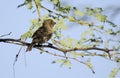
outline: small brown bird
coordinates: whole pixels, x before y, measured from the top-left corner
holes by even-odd
[[[44,20],[43,25],[35,31],[35,32],[32,37],[33,39],[31,44],[27,47],[26,52],[29,51],[31,51],[33,46],[37,43],[41,44],[47,42],[52,36],[53,32],[53,28],[56,23],[51,19],[46,19],[48,20]]]

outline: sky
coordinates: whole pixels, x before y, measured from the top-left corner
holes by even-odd
[[[114,62],[110,61],[103,58],[97,57],[93,57],[91,62],[92,62],[95,68],[94,69],[96,72],[96,74],[93,74],[86,66],[74,61],[72,61],[73,65],[71,69],[69,69],[66,67],[60,67],[60,65],[58,64],[51,64],[52,61],[58,58],[47,54],[40,54],[38,50],[34,49],[30,52],[29,53],[25,53],[25,47],[23,47],[15,66],[15,77],[18,78],[109,78],[108,75],[115,66],[116,68],[117,64]],[[14,1],[6,0],[2,0],[0,3],[0,35],[10,33],[8,32],[12,32],[12,34],[4,38],[12,38],[19,39],[21,35],[25,33],[29,28],[31,24],[30,21],[30,19],[36,18],[38,14],[34,13],[33,15],[32,11],[29,10],[25,7],[17,8],[17,4],[18,5],[24,2],[24,0],[18,0]],[[12,44],[0,43],[0,78],[13,78],[13,64],[15,57],[15,56],[18,52],[21,46],[14,45]],[[80,5],[82,9],[83,8],[85,8],[82,6],[101,7],[104,9],[105,9],[106,15],[108,15],[110,19],[111,20],[118,25],[120,25],[120,21],[119,23],[120,18],[120,14],[115,15],[116,18],[112,19],[112,17],[113,9],[116,7],[120,7],[120,1],[118,0],[104,0],[106,1],[100,0],[76,0],[76,2],[72,1],[70,1],[70,4],[75,5]],[[118,74],[117,78],[120,78],[120,72],[119,75]],[[111,9],[106,9],[109,7],[111,7]]]

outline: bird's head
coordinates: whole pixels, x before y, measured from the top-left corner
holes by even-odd
[[[56,23],[57,22],[55,22],[51,19],[46,19],[45,21],[44,19],[43,26],[50,26],[52,29]]]

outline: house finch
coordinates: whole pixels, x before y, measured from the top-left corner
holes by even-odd
[[[35,32],[32,37],[33,39],[31,44],[27,47],[26,52],[29,51],[31,51],[33,46],[37,43],[41,44],[44,43],[49,40],[52,36],[53,32],[53,28],[55,24],[55,22],[51,19],[46,19],[48,20],[44,20],[43,25],[35,31]]]

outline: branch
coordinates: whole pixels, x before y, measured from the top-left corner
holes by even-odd
[[[79,51],[93,50],[97,50],[102,51],[108,53],[111,51],[114,51],[111,49],[105,49],[96,47],[86,48],[76,48],[68,49],[57,47],[52,44],[47,44],[49,45],[36,45],[33,47],[39,49],[39,47],[50,48],[60,51],[65,53],[73,51],[77,51],[81,50]],[[15,39],[7,38],[5,39],[0,39],[0,42],[9,43],[19,45],[25,46],[29,46],[31,43],[26,42],[19,39]]]
[[[75,48],[66,50],[66,52],[74,51],[79,50],[84,50],[82,51],[89,50],[96,50],[103,51],[107,53],[114,50],[110,49],[106,49],[94,47],[89,47],[91,48]]]

